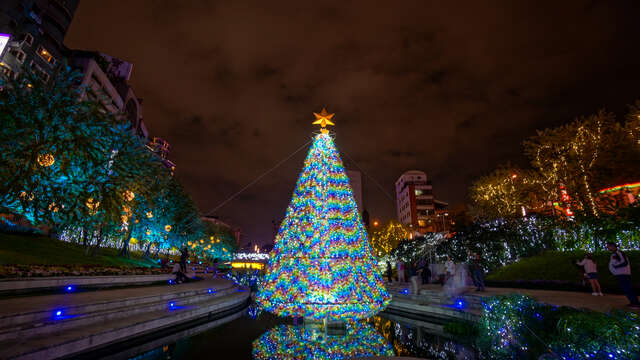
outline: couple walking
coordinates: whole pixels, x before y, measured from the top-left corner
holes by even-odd
[[[618,249],[617,245],[612,242],[607,242],[607,248],[611,253],[608,266],[610,271],[617,279],[621,287],[623,292],[629,301],[628,306],[634,309],[640,309],[640,303],[633,289],[631,278],[631,269],[628,256]],[[598,279],[597,265],[591,254],[586,254],[582,261],[577,262],[577,265],[584,266],[585,273],[589,281],[592,288],[592,295],[597,296],[603,296]]]

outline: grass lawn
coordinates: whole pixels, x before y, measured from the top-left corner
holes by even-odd
[[[80,245],[65,242],[43,236],[20,235],[0,233],[0,265],[91,265],[125,267],[145,267],[158,266],[153,260],[142,259],[140,253],[132,253],[130,259],[117,256],[117,249],[109,248],[101,248],[98,255],[94,257],[84,255],[85,248]]]
[[[574,262],[583,259],[585,251],[574,251],[568,252],[550,251],[542,255],[522,259],[517,262],[495,270],[487,276],[487,281],[508,282],[522,281],[531,283],[539,281],[577,283],[581,281],[580,269]],[[617,281],[608,269],[610,252],[598,252],[593,255],[597,265],[599,280],[604,292],[619,292],[620,288]],[[624,251],[631,263],[633,284],[635,289],[640,289],[640,251]],[[546,287],[542,283],[541,288]]]

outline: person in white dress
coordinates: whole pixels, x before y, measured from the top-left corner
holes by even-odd
[[[453,277],[453,276],[456,272],[456,268],[455,263],[451,260],[449,256],[447,256],[447,259],[445,263],[445,275],[444,284],[448,283],[449,279]]]

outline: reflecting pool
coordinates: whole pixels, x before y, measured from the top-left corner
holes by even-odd
[[[442,332],[442,324],[437,321],[414,320],[384,313],[363,322],[349,324],[342,335],[330,335],[299,325],[293,325],[291,319],[283,319],[250,307],[242,316],[230,322],[211,328],[212,324],[204,323],[140,345],[101,357],[103,359],[134,359],[138,360],[181,359],[343,359],[358,357],[387,356],[411,356],[429,359],[476,359],[476,353],[471,345],[453,339]]]

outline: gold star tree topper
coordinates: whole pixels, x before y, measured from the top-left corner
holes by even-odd
[[[321,133],[325,134],[329,132],[326,128],[327,125],[335,126],[335,125],[331,120],[335,114],[331,114],[326,111],[326,107],[325,109],[324,107],[320,113],[313,113],[316,119],[312,124],[317,125],[319,124],[321,127]]]

